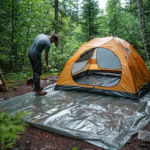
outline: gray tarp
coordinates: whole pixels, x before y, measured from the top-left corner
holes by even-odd
[[[97,75],[93,74],[95,75],[86,75],[79,77],[76,79],[75,80],[76,83],[84,85],[91,85],[96,86],[107,87],[111,87],[117,85],[120,80],[120,77],[109,76]]]
[[[136,133],[146,125],[150,120],[150,92],[147,94],[139,101],[128,99],[115,97],[105,96],[97,94],[80,92],[72,91],[54,91],[52,86],[50,86],[45,89],[48,93],[47,95],[43,96],[35,96],[34,93],[31,93],[12,98],[1,103],[0,104],[0,108],[12,115],[19,111],[27,111],[31,113],[24,119],[29,123],[36,127],[68,136],[84,140],[88,142],[103,148],[113,150],[117,149],[121,149],[131,137],[135,133]]]

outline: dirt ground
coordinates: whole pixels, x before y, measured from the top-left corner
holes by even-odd
[[[18,140],[16,140],[15,147],[11,150],[72,150],[73,146],[77,148],[77,150],[104,150],[104,149],[93,145],[81,140],[71,138],[60,135],[55,133],[49,132],[30,126],[28,127],[26,127],[26,131],[23,133],[19,133],[20,139]],[[13,87],[9,88],[9,92],[0,92],[0,101],[3,101],[13,97],[17,96],[31,92],[33,90],[31,86],[26,86],[25,84],[21,84]],[[144,142],[141,140],[140,140],[137,138],[138,134],[136,134],[132,136],[132,137],[126,144],[122,150],[150,150],[150,142]],[[54,77],[48,77],[48,79],[46,80],[41,81],[41,86],[44,87],[45,87],[54,83],[56,78],[56,76],[52,76]],[[146,130],[150,132],[150,121],[145,127],[143,130]]]

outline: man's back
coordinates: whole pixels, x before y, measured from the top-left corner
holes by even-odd
[[[30,48],[29,53],[32,54],[33,54],[38,57],[41,57],[41,52],[42,54],[43,49],[45,49],[45,51],[49,52],[50,46],[51,46],[50,37],[44,34],[39,34],[35,39],[31,47]]]

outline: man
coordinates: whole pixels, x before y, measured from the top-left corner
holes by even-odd
[[[45,61],[48,68],[50,68],[50,66],[48,62],[48,56],[49,50],[51,46],[51,43],[55,43],[58,42],[58,35],[56,34],[54,34],[50,36],[48,36],[44,34],[39,34],[35,39],[31,47],[30,46],[29,54],[29,58],[32,66],[33,72],[33,79],[35,94],[38,95],[44,95],[48,93],[43,91],[42,90],[40,86],[40,78],[42,70],[41,54],[44,49],[45,49]]]

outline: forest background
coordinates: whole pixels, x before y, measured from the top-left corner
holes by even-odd
[[[145,49],[143,37],[141,35],[140,21],[138,13],[138,1],[143,2],[143,8],[145,27],[145,32],[147,35],[147,42],[150,41],[150,0],[126,0],[124,5],[121,4],[121,0],[107,0],[105,9],[100,9],[101,0],[40,0],[0,0],[0,66],[4,76],[8,79],[12,80],[16,77],[18,79],[24,79],[32,75],[32,69],[28,57],[28,51],[34,40],[37,35],[42,33],[48,35],[55,33],[59,35],[59,40],[58,44],[52,44],[50,51],[49,58],[49,63],[51,67],[50,71],[45,64],[44,55],[42,57],[43,66],[43,70],[42,70],[44,74],[57,73],[59,74],[62,70],[65,64],[68,60],[78,49],[81,45],[94,38],[100,37],[117,36],[120,38],[125,40],[134,46],[134,47],[146,63],[148,70],[150,65],[149,60],[150,48]]]

